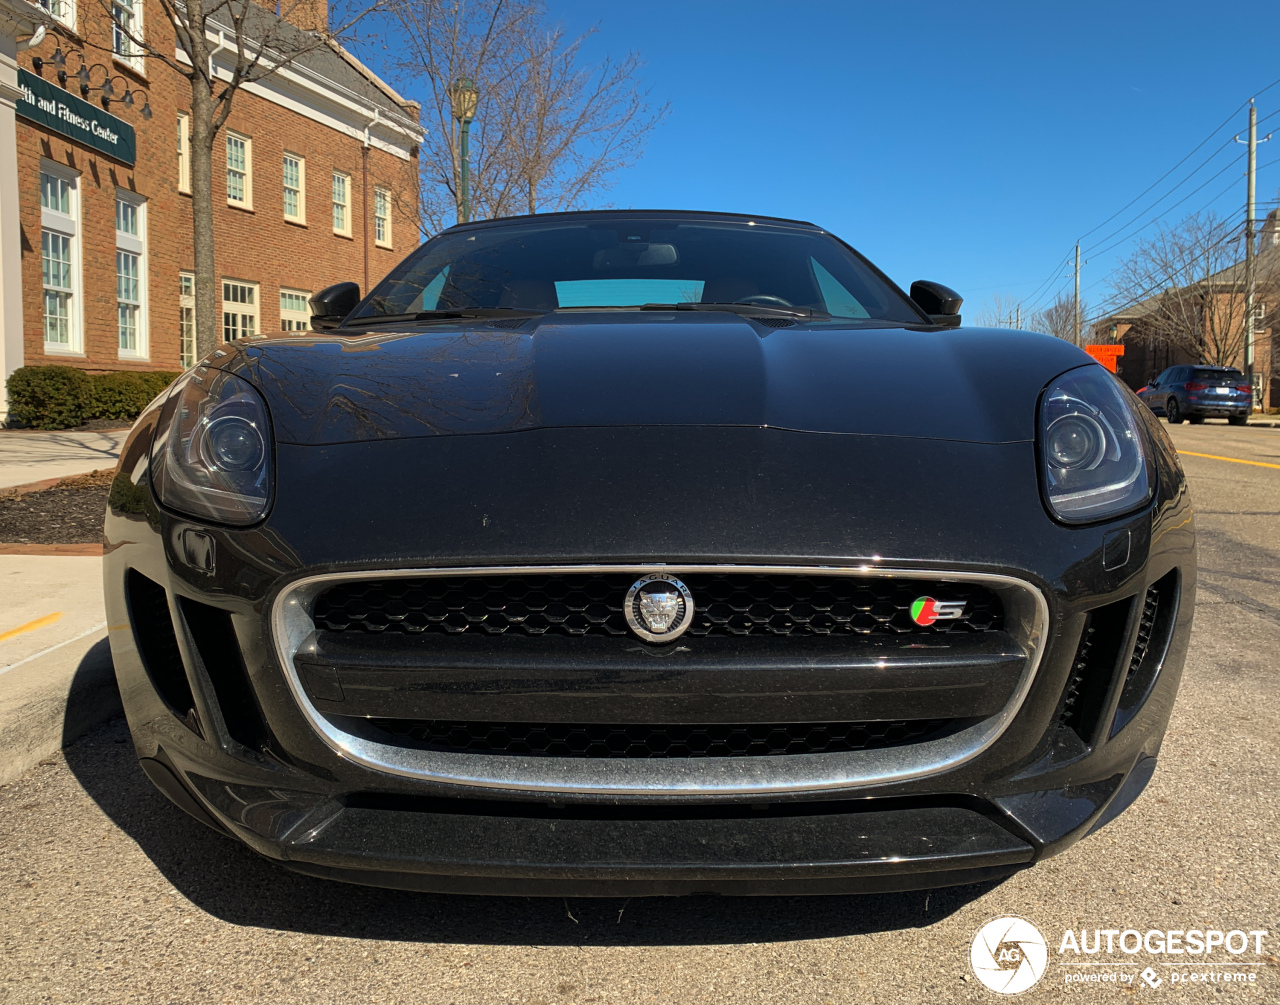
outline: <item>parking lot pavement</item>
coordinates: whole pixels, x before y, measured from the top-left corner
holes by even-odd
[[[118,712],[119,703],[106,644],[107,631],[102,589],[102,558],[90,557],[0,555],[0,684],[0,782],[10,781],[60,749],[64,742]]]
[[[1179,1001],[1280,1001],[1280,844],[1275,837],[1280,811],[1280,682],[1280,469],[1193,456],[1202,453],[1280,464],[1280,431],[1183,426],[1172,429],[1191,481],[1200,535],[1201,588],[1186,675],[1154,779],[1145,794],[1115,822],[1061,855],[998,884],[895,895],[829,898],[570,900],[428,896],[346,886],[293,876],[188,819],[148,786],[118,719],[0,791],[0,999],[13,1002],[448,1003],[708,1002],[847,1003],[994,1002],[967,969],[973,932],[994,916],[1016,913],[1033,921],[1052,943],[1046,974],[1025,1001],[1105,1002],[1151,993]],[[1055,949],[1066,928],[1268,930],[1254,983],[1174,983],[1168,956],[1151,958],[1160,987],[1068,983]]]
[[[128,430],[73,431],[11,430],[0,430],[0,489],[8,487],[114,467]]]

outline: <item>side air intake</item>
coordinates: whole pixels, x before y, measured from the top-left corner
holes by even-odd
[[[229,735],[235,741],[252,749],[262,749],[267,743],[269,736],[248,676],[229,612],[180,596],[179,604],[194,644],[210,680]]]
[[[1179,590],[1178,573],[1176,568],[1150,586],[1144,596],[1136,642],[1130,659],[1111,731],[1113,736],[1131,721],[1148,697],[1163,665],[1177,613]]]
[[[1099,722],[1119,662],[1134,598],[1127,598],[1088,612],[1069,678],[1060,703],[1058,719],[1061,726],[1073,731],[1086,746],[1092,746],[1097,737]]]
[[[191,687],[185,671],[164,587],[131,568],[126,576],[126,595],[136,642],[144,667],[154,687],[170,710],[196,732],[200,734]]]

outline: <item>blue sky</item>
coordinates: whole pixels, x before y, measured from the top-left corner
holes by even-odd
[[[670,101],[670,116],[653,134],[641,163],[619,175],[603,201],[619,206],[734,210],[812,220],[836,232],[870,257],[904,287],[917,277],[943,281],[965,294],[967,315],[996,293],[1047,300],[1070,279],[1042,287],[1079,236],[1108,218],[1177,163],[1252,95],[1280,77],[1274,40],[1280,23],[1280,4],[1238,0],[1227,6],[1170,2],[877,3],[648,0],[627,3],[548,0],[552,15],[573,32],[599,26],[585,53],[591,58],[637,50],[656,103]],[[1162,219],[1170,222],[1206,205],[1243,218],[1245,148],[1233,144],[1217,153],[1206,168],[1138,222],[1144,224],[1221,168],[1225,172]],[[1083,282],[1089,301],[1104,293],[1106,275],[1127,247],[1094,243],[1140,211],[1247,124],[1243,110],[1161,187],[1090,237]],[[1279,162],[1259,170],[1258,200],[1276,200]],[[1259,118],[1280,110],[1280,85],[1258,98]],[[1259,148],[1259,165],[1280,158],[1280,134]],[[1260,129],[1280,126],[1279,114]]]

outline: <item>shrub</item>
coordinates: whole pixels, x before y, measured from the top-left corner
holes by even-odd
[[[57,365],[23,367],[14,371],[7,381],[11,422],[43,429],[62,429],[74,427],[94,418],[128,422],[133,419],[177,377],[177,373],[161,371],[142,372],[122,371],[90,376],[80,369]]]
[[[40,429],[61,429],[80,425],[86,418],[92,402],[92,382],[89,376],[77,368],[59,365],[19,367],[9,377],[7,383],[10,419]]]
[[[129,372],[113,372],[95,375],[91,378],[92,386],[91,406],[85,418],[121,420],[130,420],[136,417],[155,396],[137,373]]]

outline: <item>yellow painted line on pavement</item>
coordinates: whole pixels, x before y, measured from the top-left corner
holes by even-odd
[[[54,624],[63,617],[63,612],[54,612],[0,634],[0,643],[19,635]]]
[[[1179,450],[1178,453],[1184,455],[1218,460],[1276,469],[1280,469],[1280,464],[1254,461],[1244,459]]]

